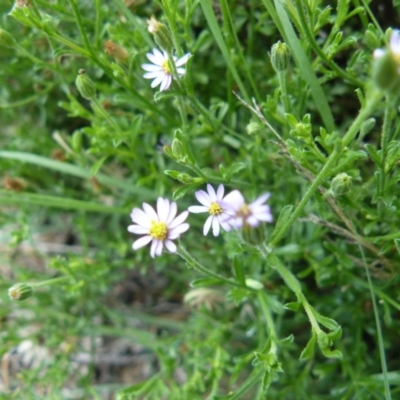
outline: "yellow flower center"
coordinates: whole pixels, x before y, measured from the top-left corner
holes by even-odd
[[[169,60],[167,59],[162,63],[162,67],[166,74],[172,75],[171,74],[171,69],[169,64]]]
[[[244,219],[250,216],[252,213],[250,209],[247,204],[243,204],[237,212],[237,216]]]
[[[222,214],[223,210],[223,209],[220,205],[213,201],[209,207],[209,213],[214,216]]]
[[[166,224],[165,222],[161,222],[151,221],[150,231],[149,234],[155,239],[163,241],[166,239],[168,233],[168,229]]]

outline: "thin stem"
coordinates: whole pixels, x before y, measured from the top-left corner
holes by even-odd
[[[318,189],[325,179],[332,173],[331,169],[337,162],[341,156],[342,153],[336,148],[331,154],[327,160],[326,163],[315,179],[286,223],[281,228],[268,245],[271,247],[275,246],[283,237],[301,213],[309,200]],[[368,101],[366,106],[359,114],[342,139],[342,148],[348,146],[360,130],[362,124],[378,106],[383,94],[379,92],[373,92],[371,101]]]
[[[192,257],[184,247],[181,244],[178,249],[177,254],[187,262],[188,266],[193,268],[206,275],[212,278],[214,278],[230,285],[237,286],[235,287],[245,288],[249,290],[255,290],[230,279],[224,277],[210,270],[205,267]]]
[[[386,99],[386,104],[384,116],[384,120],[382,128],[381,143],[381,170],[378,188],[378,197],[383,195],[385,191],[386,177],[385,165],[386,163],[387,149],[389,141],[391,121],[392,100],[388,95]]]
[[[259,370],[255,369],[250,376],[243,384],[242,386],[235,391],[231,397],[228,398],[231,400],[238,400],[242,399],[244,394],[253,386],[259,381],[261,381],[261,378],[264,373],[264,369],[263,368],[259,369]]]
[[[124,135],[121,129],[118,125],[111,117],[107,111],[103,108],[97,98],[93,98],[95,99],[92,99],[92,108],[99,112],[108,123],[118,132],[121,137]]]
[[[359,248],[361,253],[363,262],[365,269],[373,307],[376,326],[378,338],[378,342],[381,364],[382,371],[384,379],[383,378],[384,384],[385,394],[386,400],[391,400],[391,394],[389,385],[389,381],[385,353],[383,341],[383,337],[382,333],[377,304],[372,282],[369,271],[366,261],[363,247],[359,243]]]
[[[257,295],[261,308],[262,312],[267,323],[267,329],[269,337],[271,341],[271,345],[270,352],[276,354],[277,350],[276,341],[277,337],[275,325],[270,311],[267,305],[266,300],[266,293],[262,291],[258,291]]]
[[[61,277],[50,279],[35,283],[29,283],[35,288],[36,288],[44,286],[48,286],[58,284],[64,282],[65,282],[71,279],[71,277],[67,276],[63,276]]]
[[[287,90],[286,71],[278,71],[277,74],[281,92],[281,100],[283,104],[285,114],[286,113],[290,113],[291,111],[291,106]]]

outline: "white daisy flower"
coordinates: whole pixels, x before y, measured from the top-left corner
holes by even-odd
[[[264,204],[270,196],[270,193],[263,194],[250,204],[246,204],[244,197],[237,189],[226,196],[225,200],[230,207],[234,214],[234,217],[228,222],[235,228],[242,228],[245,226],[249,226],[253,228],[257,227],[260,222],[273,222],[273,217],[271,213],[269,205]]]
[[[159,197],[157,201],[157,213],[148,203],[143,203],[143,210],[138,208],[133,209],[131,215],[132,221],[137,225],[129,225],[128,231],[135,234],[144,235],[133,243],[132,248],[136,250],[152,242],[150,252],[151,257],[160,256],[164,246],[172,253],[176,252],[178,247],[171,241],[176,239],[183,233],[189,229],[189,223],[183,223],[186,219],[189,213],[186,211],[175,217],[177,212],[177,206],[176,202],[169,202],[169,200]]]
[[[157,49],[153,49],[153,53],[147,53],[146,55],[148,59],[153,63],[151,64],[143,64],[142,67],[147,72],[142,76],[147,79],[153,79],[151,86],[153,88],[160,85],[160,91],[165,91],[170,87],[173,78],[172,74],[172,70],[170,66],[170,62],[168,58],[168,54],[164,51],[162,53]],[[174,62],[179,76],[183,76],[185,73],[185,69],[181,67],[186,64],[191,55],[192,54],[188,53],[179,59],[177,57],[173,57]]]
[[[203,231],[204,236],[206,236],[212,226],[214,236],[218,236],[220,232],[220,226],[226,231],[230,231],[231,229],[229,222],[234,214],[231,210],[232,207],[227,203],[226,199],[228,198],[229,194],[224,198],[224,187],[221,183],[218,188],[216,193],[214,189],[210,184],[207,184],[207,192],[200,190],[195,192],[195,196],[202,206],[191,206],[188,210],[193,213],[200,213],[207,212],[210,214],[205,223]]]

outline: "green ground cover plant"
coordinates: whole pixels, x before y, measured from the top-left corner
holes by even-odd
[[[398,352],[400,325],[399,257],[400,243],[399,163],[400,159],[399,119],[400,59],[400,1],[342,0],[334,1],[314,0],[3,0],[0,4],[0,248],[0,352],[1,360],[0,399],[279,399],[394,399],[400,396],[400,366]]]

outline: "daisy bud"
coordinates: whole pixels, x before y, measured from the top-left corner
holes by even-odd
[[[347,193],[350,189],[352,185],[352,178],[346,173],[340,173],[334,177],[331,183],[331,191],[335,196],[339,196],[344,194]]]
[[[177,159],[180,160],[183,156],[183,149],[182,142],[178,139],[175,138],[172,143],[171,147],[173,156]]]
[[[73,133],[71,140],[71,145],[73,149],[76,154],[80,154],[82,150],[82,132],[79,130]]]
[[[255,227],[250,226],[252,225],[244,224],[241,232],[243,241],[250,245],[255,246],[257,246],[263,243],[266,240],[264,226],[261,224]]]
[[[104,45],[104,52],[114,58],[117,62],[126,62],[129,56],[129,54],[127,50],[115,43],[110,40],[107,40]]]
[[[17,283],[8,290],[9,297],[13,300],[20,301],[25,299],[31,297],[33,293],[33,289],[32,285],[24,283]]]
[[[273,67],[276,72],[282,72],[286,71],[289,65],[290,57],[289,51],[289,47],[284,43],[283,43],[279,41],[277,43],[272,46],[270,58],[271,58],[271,63]]]
[[[15,39],[6,31],[2,29],[0,29],[0,47],[13,48],[15,45]]]
[[[19,178],[14,178],[6,176],[3,180],[3,186],[5,190],[11,190],[9,191],[19,192],[25,189],[26,185],[25,181]]]
[[[86,71],[83,69],[79,69],[77,77],[75,83],[77,88],[79,92],[82,97],[88,100],[93,100],[96,96],[96,91],[95,86],[92,80],[86,75]]]
[[[155,41],[160,48],[164,50],[168,53],[172,52],[174,47],[172,38],[171,33],[167,27],[167,26],[160,22],[153,16],[147,21],[148,26],[148,30],[154,37]]]
[[[398,72],[399,67],[389,51],[384,51],[380,49],[374,51],[374,61],[372,73],[372,78],[376,86],[381,90],[390,92],[395,91],[400,83],[399,70]]]

